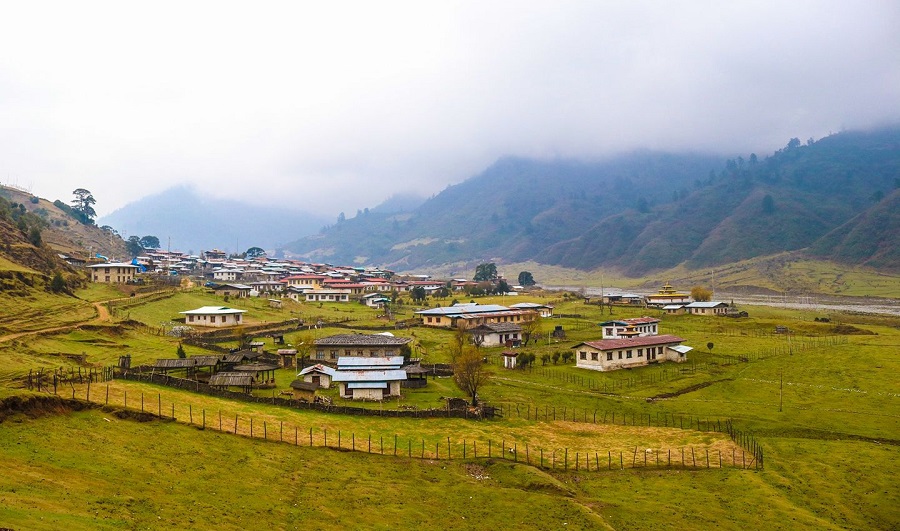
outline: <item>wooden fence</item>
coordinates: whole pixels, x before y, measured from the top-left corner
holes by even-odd
[[[130,401],[126,392],[120,407],[148,416],[185,423],[203,430],[211,430],[297,446],[318,447],[399,457],[433,460],[476,460],[502,459],[551,470],[595,472],[600,471],[649,468],[662,469],[706,469],[719,468],[762,469],[762,450],[749,451],[743,448],[732,447],[730,452],[702,447],[649,448],[644,444],[626,450],[620,448],[594,451],[573,450],[569,448],[547,448],[501,439],[457,439],[432,435],[427,438],[394,435],[373,437],[370,432],[359,437],[355,432],[300,426],[282,421],[275,422],[261,421],[251,416],[195,409],[190,405],[176,408],[176,403],[166,404],[165,409],[159,393],[156,401],[142,393]],[[108,389],[95,390],[93,397],[89,386],[84,400],[117,408],[119,404],[110,403]],[[745,434],[733,429],[727,421],[734,442],[750,444]]]

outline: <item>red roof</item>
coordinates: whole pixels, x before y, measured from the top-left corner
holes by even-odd
[[[300,275],[295,275],[283,278],[283,280],[306,279],[318,279],[320,280],[328,278],[324,275],[308,274],[298,274]]]
[[[624,319],[623,321],[629,324],[633,325],[650,324],[662,322],[658,318],[648,317],[644,317]]]
[[[681,343],[685,339],[672,335],[658,335],[654,336],[648,336],[617,339],[609,339],[593,341],[589,341],[581,343],[602,351],[616,349],[634,347],[644,347],[665,345],[675,343]]]

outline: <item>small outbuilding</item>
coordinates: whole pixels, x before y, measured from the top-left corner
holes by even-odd
[[[509,369],[515,369],[517,364],[517,358],[520,353],[513,351],[504,351],[502,353],[503,367]]]
[[[296,379],[289,384],[292,389],[292,395],[294,399],[301,400],[307,402],[313,402],[315,398],[316,392],[319,387],[317,384],[304,381],[300,379]]]

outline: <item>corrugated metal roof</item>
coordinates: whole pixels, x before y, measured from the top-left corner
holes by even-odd
[[[642,347],[668,345],[674,343],[681,343],[685,339],[672,335],[659,335],[653,336],[636,337],[619,339],[609,339],[594,341],[588,341],[574,346],[575,349],[583,343],[599,350],[605,350],[634,347]]]
[[[249,386],[253,384],[254,380],[253,376],[249,374],[226,372],[214,374],[210,377],[209,384],[211,386]]]
[[[225,315],[241,313],[246,313],[246,310],[233,309],[228,307],[210,306],[205,306],[197,309],[179,312],[179,313],[189,315]]]
[[[693,302],[686,305],[687,308],[713,308],[721,306],[726,306],[729,304],[724,302],[719,302],[712,301],[708,302]]]
[[[310,391],[315,391],[319,386],[318,384],[311,382],[307,382],[297,379],[291,382],[290,387],[294,389]]]
[[[262,363],[247,363],[249,364],[239,365],[233,368],[234,371],[249,372],[258,372],[275,370],[279,368],[278,366]]]
[[[314,372],[323,373],[333,377],[336,371],[336,370],[330,367],[318,364],[313,366],[302,369],[298,374],[298,376],[303,376]]]
[[[190,358],[185,359],[179,358],[174,359],[157,359],[154,365],[154,368],[172,369],[189,368],[195,367],[195,361]]]
[[[404,345],[410,342],[412,338],[404,337],[397,337],[378,334],[338,334],[314,340],[316,346],[371,346],[375,347]]]
[[[493,304],[482,305],[472,304],[461,304],[448,307],[441,307],[418,311],[413,313],[420,315],[432,316],[437,315],[443,316],[495,312],[502,312],[510,310],[507,307]]]

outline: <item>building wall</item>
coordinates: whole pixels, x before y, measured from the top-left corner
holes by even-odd
[[[124,283],[134,279],[135,271],[136,268],[130,267],[99,267],[95,268],[91,268],[92,275],[91,275],[93,282],[107,283]]]
[[[389,357],[401,355],[401,345],[383,346],[356,345],[352,346],[345,346],[317,345],[315,352],[315,359],[320,360],[335,360],[339,357],[343,356],[348,357]]]
[[[216,315],[185,315],[185,324],[191,326],[224,327],[240,325],[242,322],[242,314],[238,313],[239,314]]]
[[[331,385],[331,377],[326,374],[306,374],[303,378],[304,381],[308,383],[313,383],[313,377],[318,375],[320,377],[319,384],[319,388],[329,389]]]
[[[677,362],[686,361],[685,357],[665,346],[659,345],[643,347],[633,347],[607,350],[603,351],[584,345],[580,345],[575,348],[576,367],[594,370],[605,371],[615,370],[628,367],[644,366],[652,362],[672,361]]]

